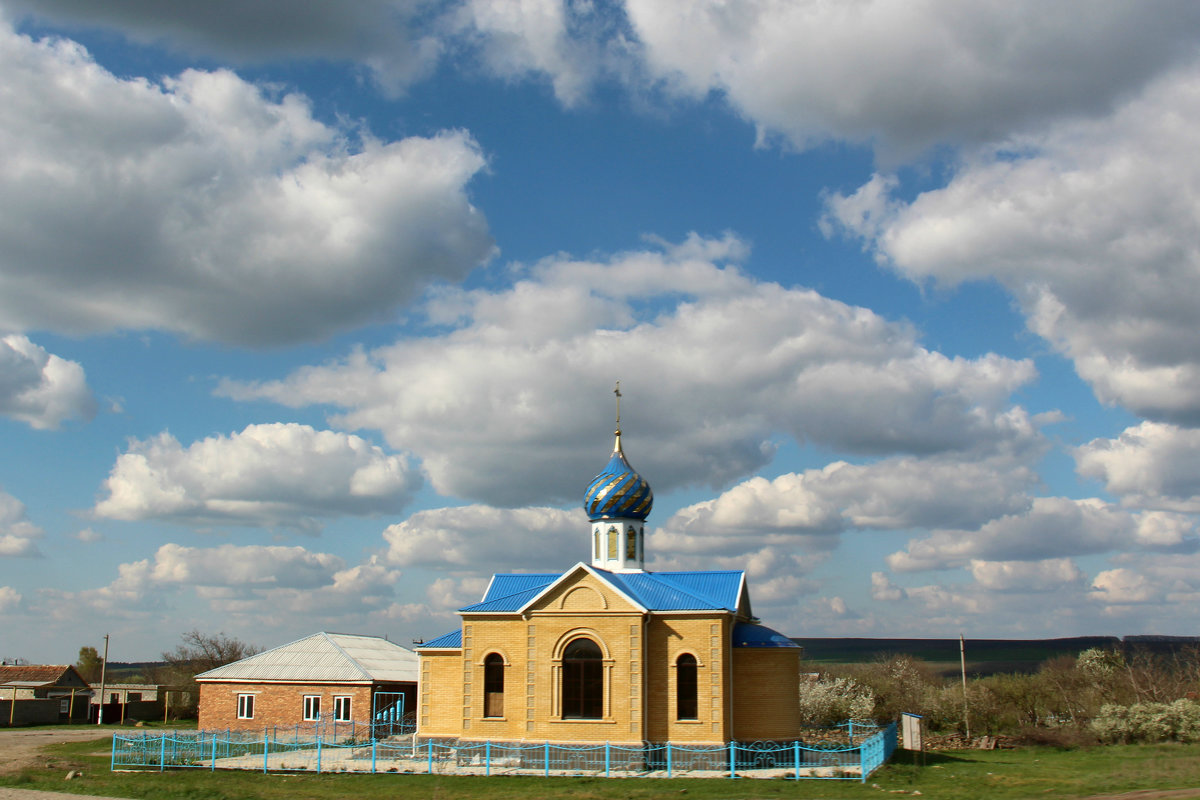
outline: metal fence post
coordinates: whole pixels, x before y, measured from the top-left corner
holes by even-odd
[[[491,741],[487,740],[485,743],[485,776],[490,776],[491,754]]]
[[[854,743],[854,723],[853,719],[848,719],[848,730],[849,742],[852,746]]]
[[[800,749],[799,740],[793,742],[794,756],[794,763],[795,779],[800,780]]]
[[[165,770],[165,752],[166,738],[165,733],[160,742],[160,772]],[[114,741],[115,743],[115,736]]]
[[[548,777],[549,775],[550,749],[550,745],[548,741],[544,744],[544,775]]]
[[[605,744],[605,777],[611,777],[610,773],[611,763],[611,749],[610,742],[606,741]]]
[[[371,771],[373,775],[376,771],[377,740],[372,739],[372,748],[371,767]]]
[[[317,751],[317,773],[320,774],[321,770],[322,748],[322,739],[319,735],[316,737]]]
[[[433,741],[431,738],[428,743],[428,773],[431,774],[433,773]]]
[[[217,757],[217,738],[218,734],[215,730],[213,734],[212,746],[211,771],[215,771],[215,765]]]
[[[668,778],[672,777],[672,747],[670,742],[668,740],[666,747],[666,754],[667,776]]]
[[[736,743],[732,740],[729,745],[729,762],[730,778],[736,778],[736,763],[735,759]]]

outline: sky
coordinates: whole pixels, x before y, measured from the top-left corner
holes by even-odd
[[[1200,87],[1200,5],[1193,2],[883,0],[837,3],[770,0],[410,0],[211,2],[0,0],[0,652],[2,658],[65,664],[109,634],[112,661],[155,660],[193,629],[272,647],[321,630],[379,635],[403,643],[447,633],[496,571],[560,572],[590,556],[582,491],[610,456],[618,379],[625,454],[656,492],[646,548],[648,569],[746,569],[756,615],[788,636],[1035,638],[1083,635],[1196,634],[1200,613]]]

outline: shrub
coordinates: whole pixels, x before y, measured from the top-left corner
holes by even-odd
[[[1200,741],[1200,703],[1185,698],[1169,703],[1139,703],[1128,706],[1112,704],[1103,706],[1100,712],[1090,723],[1090,729],[1101,741],[1109,743],[1145,743],[1174,740],[1184,742]]]
[[[800,682],[800,702],[801,718],[806,724],[818,726],[832,725],[850,719],[866,719],[871,717],[876,699],[868,688],[847,677],[820,676]]]

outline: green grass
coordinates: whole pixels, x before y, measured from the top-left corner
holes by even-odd
[[[993,751],[963,751],[927,754],[925,766],[913,766],[910,754],[902,753],[865,785],[854,782],[729,779],[639,779],[429,776],[425,775],[308,775],[192,770],[138,773],[109,772],[106,740],[49,746],[38,767],[15,775],[0,776],[0,786],[161,800],[336,800],[347,797],[366,800],[442,798],[495,800],[645,798],[680,796],[691,798],[846,798],[897,796],[917,790],[931,800],[984,800],[1014,798],[1076,798],[1134,790],[1200,787],[1200,745],[1161,745],[1102,747],[1068,751],[1047,748]],[[84,778],[65,783],[63,777],[70,769],[83,770]]]

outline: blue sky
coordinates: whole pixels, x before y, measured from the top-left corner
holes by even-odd
[[[416,639],[443,634],[495,571],[555,571],[588,557],[581,493],[611,448],[614,381],[621,380],[626,453],[655,489],[649,568],[746,568],[762,620],[791,635],[1026,637],[1195,632],[1200,502],[1200,231],[1194,142],[1200,127],[1200,10],[1190,3],[1054,5],[1032,2],[715,3],[499,1],[209,4],[0,0],[0,453],[0,657],[63,663],[110,632],[113,660],[154,659],[194,627],[270,647],[321,629]]]

